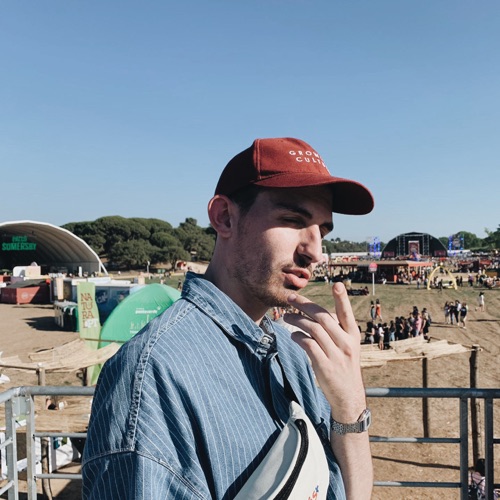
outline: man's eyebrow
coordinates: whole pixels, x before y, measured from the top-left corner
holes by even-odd
[[[308,210],[302,207],[295,204],[289,203],[285,201],[279,201],[274,204],[278,208],[284,209],[289,211],[294,212],[304,217],[310,221],[313,217],[312,213]],[[333,231],[334,225],[332,221],[326,221],[319,225],[329,232]]]

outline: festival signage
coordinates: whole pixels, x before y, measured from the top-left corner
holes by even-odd
[[[371,273],[372,277],[372,295],[375,295],[375,274],[377,271],[378,266],[377,263],[373,262],[371,262],[368,267],[368,272]]]
[[[99,339],[100,328],[99,315],[96,301],[95,300],[95,282],[77,282],[77,291],[78,317],[80,337],[85,340]]]
[[[33,242],[29,242],[27,236],[12,236],[11,241],[2,243],[2,251],[36,251],[37,244]]]
[[[412,240],[408,242],[408,246],[409,256],[421,254],[420,253],[420,241],[418,240]]]
[[[95,283],[91,282],[83,281],[77,283],[78,324],[79,328],[79,335],[92,350],[97,350],[100,336],[101,325],[100,325],[98,308],[95,298]],[[98,367],[94,366],[87,369],[87,380],[91,383],[95,383],[96,379],[95,371],[98,375]]]

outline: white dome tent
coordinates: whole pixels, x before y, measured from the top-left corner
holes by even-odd
[[[29,265],[34,261],[47,273],[67,272],[77,274],[79,270],[90,275],[94,273],[108,273],[96,252],[83,240],[67,230],[48,223],[25,220],[0,223],[0,269],[11,268],[20,265]]]

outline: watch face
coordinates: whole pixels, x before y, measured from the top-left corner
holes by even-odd
[[[358,421],[359,422],[365,421],[371,418],[371,412],[367,407],[362,413],[359,418]]]
[[[331,430],[337,434],[342,435],[349,433],[359,433],[367,431],[371,424],[371,412],[367,407],[362,413],[358,419],[355,423],[347,424],[340,423],[335,421],[336,420],[331,419]]]
[[[368,408],[366,409],[365,409],[361,415],[359,421],[358,419],[358,423],[360,423],[362,428],[358,431],[361,432],[367,431],[371,424],[371,412]]]

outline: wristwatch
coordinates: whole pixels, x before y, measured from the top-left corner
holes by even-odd
[[[371,413],[370,409],[366,408],[355,423],[346,424],[335,421],[331,416],[330,419],[330,425],[331,431],[339,435],[343,435],[349,433],[361,433],[367,431],[371,424]]]

